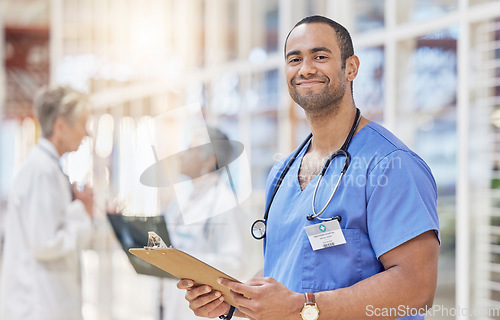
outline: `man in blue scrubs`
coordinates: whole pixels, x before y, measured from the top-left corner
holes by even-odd
[[[437,190],[433,176],[426,163],[386,129],[362,117],[356,125],[357,111],[352,94],[352,82],[358,73],[359,61],[354,54],[352,42],[347,30],[332,20],[319,16],[302,19],[290,32],[285,45],[286,77],[291,97],[303,108],[313,136],[298,152],[272,201],[268,218],[264,250],[265,263],[263,273],[242,285],[222,278],[219,282],[232,290],[237,309],[235,316],[261,320],[290,319],[304,320],[393,318],[421,319],[432,306],[436,287],[439,244],[439,228],[436,208]],[[211,318],[228,314],[230,308],[218,291],[207,286],[193,287],[192,280],[180,280],[178,288],[187,289],[186,298],[197,315]],[[346,157],[338,156],[329,164],[316,191],[320,173],[327,158],[345,144],[351,157],[351,162],[344,176],[340,175]],[[274,166],[268,178],[267,203],[286,164],[290,162],[291,156]],[[340,220],[323,221],[316,218],[309,220],[307,216],[321,211],[334,191],[339,178],[339,186],[320,218],[325,219],[339,216]],[[321,235],[331,227],[336,230],[333,240]],[[351,129],[355,134],[349,144],[346,139]],[[315,203],[311,205],[315,191]]]

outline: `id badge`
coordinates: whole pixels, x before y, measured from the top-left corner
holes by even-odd
[[[314,225],[308,226],[304,228],[308,237],[313,250],[315,251],[321,249],[339,245],[347,243],[344,236],[339,224],[338,220],[332,220],[330,221],[322,222]]]

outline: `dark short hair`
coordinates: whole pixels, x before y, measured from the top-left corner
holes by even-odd
[[[342,67],[345,68],[347,58],[351,57],[354,53],[353,43],[350,35],[346,28],[334,21],[326,17],[318,15],[314,15],[306,17],[301,20],[291,29],[286,38],[284,46],[285,56],[286,58],[286,47],[288,39],[292,31],[298,26],[303,24],[316,23],[323,23],[328,25],[333,28],[336,33],[339,46],[340,47],[342,63]]]

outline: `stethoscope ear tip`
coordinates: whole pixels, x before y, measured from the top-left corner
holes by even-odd
[[[314,218],[315,217],[311,214],[307,216],[307,220],[313,220]]]

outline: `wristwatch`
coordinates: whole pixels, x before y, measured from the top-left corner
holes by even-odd
[[[319,317],[319,310],[315,301],[315,298],[313,293],[309,292],[305,294],[305,303],[303,308],[300,314],[303,320],[317,320]]]

